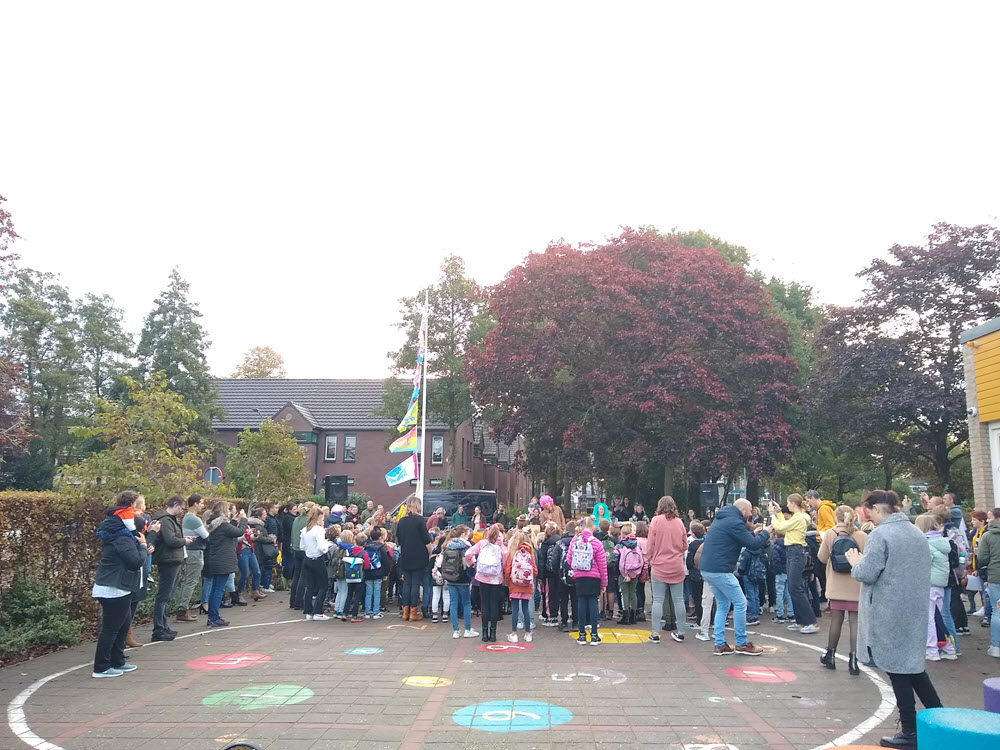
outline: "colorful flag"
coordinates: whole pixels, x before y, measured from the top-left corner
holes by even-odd
[[[398,426],[397,429],[401,433],[407,430],[407,429],[416,425],[418,416],[418,402],[414,399],[413,399],[403,419]]]
[[[427,342],[427,322],[426,309],[421,320],[421,324],[418,341],[417,360],[418,365],[423,363],[426,354]]]
[[[416,452],[418,449],[417,432],[417,428],[413,427],[407,433],[396,440],[392,443],[389,450],[394,453],[403,452]]]
[[[394,486],[418,477],[418,468],[417,455],[413,454],[405,459],[398,465],[388,472],[385,477],[388,486]]]

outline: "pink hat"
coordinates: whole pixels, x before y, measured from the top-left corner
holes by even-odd
[[[543,495],[539,500],[540,505],[543,507],[547,507],[554,504],[553,498],[548,495]]]

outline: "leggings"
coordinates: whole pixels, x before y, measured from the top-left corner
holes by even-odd
[[[682,635],[686,627],[685,607],[682,600],[683,596],[683,582],[671,584],[660,581],[654,577],[651,577],[653,596],[651,630],[653,635],[658,635],[661,629],[664,605],[664,599],[669,591],[676,615],[675,627],[678,633]]]
[[[802,626],[813,625],[816,621],[813,609],[806,591],[803,573],[808,552],[805,545],[792,545],[786,544],[787,575],[796,623]]]
[[[450,587],[447,585],[434,585],[432,591],[433,592],[431,609],[432,613],[437,613],[440,603],[442,614],[447,614],[450,610]]]
[[[480,581],[479,585],[482,608],[482,623],[485,628],[487,625],[495,627],[500,618],[502,590],[502,585],[498,584],[490,584]]]
[[[638,608],[636,589],[637,591],[638,580],[634,578],[628,581],[624,577],[620,577],[619,584],[622,602],[622,609],[626,612],[634,611]]]

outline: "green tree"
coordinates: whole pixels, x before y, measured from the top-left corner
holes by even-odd
[[[107,396],[110,385],[120,379],[127,370],[127,360],[132,350],[132,337],[122,328],[123,312],[109,295],[88,294],[77,306],[76,315],[79,321],[79,343],[83,364],[87,372],[87,388],[92,396],[100,398]]]
[[[171,271],[168,287],[158,297],[153,309],[145,319],[137,352],[138,363],[137,374],[144,378],[155,372],[164,372],[170,390],[184,397],[185,402],[197,415],[192,427],[200,436],[211,433],[211,418],[222,413],[216,401],[218,394],[207,364],[206,350],[210,343],[205,330],[197,320],[202,316],[197,304],[189,300],[190,286],[176,268]]]
[[[196,446],[193,426],[198,417],[195,411],[187,406],[182,396],[168,389],[166,375],[155,371],[144,383],[125,375],[123,382],[127,392],[123,402],[94,398],[95,411],[90,426],[71,427],[71,434],[82,439],[95,438],[108,447],[85,458],[79,463],[61,468],[63,490],[73,493],[88,494],[94,492],[113,493],[129,488],[144,494],[152,506],[164,502],[172,493],[188,494],[203,487],[198,466],[208,457]]]
[[[231,451],[227,459],[226,467],[228,478],[236,495],[254,503],[298,500],[310,494],[313,482],[304,465],[304,454],[288,425],[268,419],[263,421],[257,430],[247,428],[240,433],[237,447]]]
[[[245,354],[243,362],[236,368],[231,377],[236,378],[285,378],[286,374],[283,357],[272,348],[264,346],[265,347],[253,347]]]
[[[690,248],[699,249],[713,248],[718,252],[732,265],[744,268],[748,267],[751,258],[749,252],[745,247],[729,243],[702,230],[688,231],[679,232],[675,228],[670,235],[680,244]]]

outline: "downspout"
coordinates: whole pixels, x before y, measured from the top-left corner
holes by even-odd
[[[313,493],[314,495],[318,493],[318,456],[319,456],[318,449],[318,435],[317,437],[317,441],[314,445],[314,453],[315,457],[314,464],[314,484]],[[316,434],[314,429],[313,434]]]

